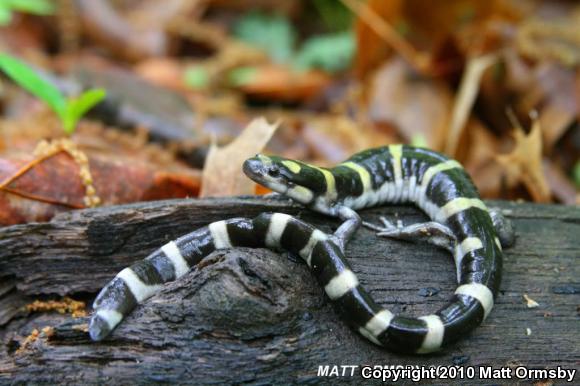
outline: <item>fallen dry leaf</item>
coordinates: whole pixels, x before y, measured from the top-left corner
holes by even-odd
[[[576,205],[578,204],[577,200],[579,196],[575,187],[566,174],[563,173],[561,167],[560,167],[552,161],[548,159],[543,159],[543,169],[547,182],[554,197],[560,202],[567,205]]]
[[[12,181],[0,190],[0,224],[9,225],[34,221],[47,221],[56,214],[74,208],[84,208],[85,187],[79,174],[79,167],[71,157],[61,152],[36,164],[14,179],[11,178],[24,166],[30,164],[34,159],[31,155],[22,153],[7,155],[0,158],[0,183],[9,179]],[[186,168],[181,168],[168,171],[149,163],[117,155],[87,153],[94,186],[100,197],[103,205],[110,205],[150,200],[196,196],[199,191],[200,180],[198,171]]]
[[[357,17],[357,53],[355,63],[355,70],[358,76],[362,79],[388,57],[391,50],[395,51],[418,71],[425,70],[428,64],[428,58],[419,52],[409,43],[402,36],[392,24],[402,21],[402,13],[404,2],[400,0],[395,0],[387,2],[380,0],[371,0],[367,3],[357,0],[341,0]]]
[[[481,123],[477,120],[472,118],[467,123],[465,131],[467,135],[465,137],[467,143],[463,144],[463,139],[458,149],[457,159],[463,164],[477,187],[482,196],[489,198],[501,198],[501,180],[498,176],[502,175],[502,166],[498,163],[494,161],[496,156],[500,151],[501,141],[495,136]]]
[[[298,102],[306,101],[318,95],[330,84],[332,79],[322,71],[315,70],[303,71],[298,71],[288,67],[280,65],[267,64],[265,65],[254,66],[236,70],[239,75],[241,70],[246,72],[235,82],[235,88],[252,98],[267,100],[274,100],[286,102]]]
[[[202,177],[202,187],[200,197],[242,195],[247,195],[254,194],[254,182],[252,181],[243,174],[242,165],[244,161],[262,150],[268,142],[280,124],[278,123],[271,125],[263,118],[258,118],[251,122],[234,141],[224,147],[218,148],[215,144],[211,146],[206,159]]]
[[[544,63],[537,67],[535,74],[535,83],[541,92],[542,98],[542,105],[539,111],[539,117],[543,134],[544,146],[547,152],[550,152],[556,144],[573,124],[577,119],[580,112],[580,95],[575,83],[576,71],[551,63]]]
[[[578,29],[578,23],[580,20],[580,13],[576,12],[576,18],[564,18],[553,20],[528,20],[523,22],[517,30],[516,39],[516,47],[522,54],[537,61],[548,61],[555,60],[568,67],[572,67],[577,66],[580,62],[580,33]]]
[[[534,64],[526,62],[512,50],[503,50],[498,57],[498,62],[482,75],[477,98],[476,106],[477,115],[485,121],[487,127],[496,134],[511,133],[512,125],[505,112],[508,106],[513,109],[520,119],[526,118],[529,111],[537,108],[543,97],[543,93],[537,85]]]
[[[362,125],[344,115],[320,115],[320,114],[305,121],[302,132],[304,140],[309,147],[314,157],[315,163],[325,166],[329,166],[340,162],[346,159],[351,155],[370,148],[397,142],[397,137],[380,132],[368,125]],[[318,160],[323,160],[323,162],[315,162]]]
[[[372,121],[389,122],[398,127],[400,133],[407,142],[419,135],[423,137],[431,149],[439,150],[443,144],[445,130],[449,121],[449,113],[451,109],[452,98],[450,90],[443,82],[425,77],[418,78],[417,76],[404,61],[399,58],[393,58],[378,70],[372,83],[372,89],[369,99],[369,113]]]
[[[152,83],[157,85],[175,90],[184,91],[189,91],[191,88],[184,84],[184,68],[183,64],[173,59],[162,57],[152,57],[138,63],[134,68],[135,73]]]
[[[488,1],[462,0],[451,0],[443,2],[437,2],[422,0],[393,0],[389,1],[379,0],[371,0],[367,2],[359,0],[343,0],[341,1],[357,15],[356,27],[358,48],[355,64],[355,70],[359,78],[363,78],[389,56],[392,51],[396,52],[410,64],[415,70],[424,74],[436,74],[455,69],[458,63],[447,63],[439,68],[442,63],[435,58],[438,51],[451,41],[456,41],[463,56],[479,53],[488,45],[488,35],[486,25],[496,20],[517,20],[518,13],[512,4],[495,0]]]
[[[550,190],[543,172],[542,163],[542,136],[540,123],[536,116],[532,118],[532,127],[528,135],[514,118],[514,128],[513,135],[515,142],[514,148],[509,154],[496,156],[496,160],[503,165],[507,183],[509,187],[513,187],[521,182],[525,187],[535,202],[550,202]]]

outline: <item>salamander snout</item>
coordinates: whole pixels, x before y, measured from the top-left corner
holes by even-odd
[[[243,164],[243,172],[250,178],[255,181],[260,182],[264,177],[267,173],[266,166],[258,157],[254,157],[246,160]]]
[[[281,165],[279,161],[264,155],[257,154],[259,155],[246,160],[243,165],[243,171],[252,180],[276,192],[285,193],[293,183],[289,177],[289,172]]]

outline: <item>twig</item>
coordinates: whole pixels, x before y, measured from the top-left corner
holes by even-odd
[[[456,154],[458,143],[476,98],[478,94],[481,78],[485,70],[495,63],[498,57],[496,54],[488,54],[488,55],[472,58],[468,62],[463,74],[460,86],[454,104],[451,118],[447,135],[447,141],[445,145],[445,153],[451,156]]]
[[[414,47],[401,37],[399,33],[386,21],[383,19],[372,9],[365,3],[359,0],[339,0],[363,21],[378,35],[407,61],[411,65],[420,73],[425,73],[429,72],[429,57],[417,51]]]

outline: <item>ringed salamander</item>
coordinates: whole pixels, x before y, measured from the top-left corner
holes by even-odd
[[[93,305],[94,311],[88,330],[92,339],[98,341],[106,337],[135,306],[159,291],[164,283],[178,279],[214,250],[239,246],[281,248],[300,256],[305,260],[344,320],[369,340],[392,351],[410,353],[428,353],[436,351],[463,337],[481,323],[490,313],[500,286],[502,263],[502,246],[509,246],[513,241],[513,228],[498,212],[490,212],[481,200],[469,176],[458,162],[431,150],[404,145],[392,145],[359,152],[334,168],[321,168],[298,161],[272,156],[258,155],[244,162],[243,171],[254,181],[315,211],[339,218],[344,221],[334,234],[329,235],[296,218],[281,213],[263,214],[253,219],[237,218],[212,223],[165,245],[144,259],[123,270],[101,290]],[[344,246],[363,222],[354,210],[389,203],[408,203],[414,203],[431,218],[431,222],[404,227],[392,225],[383,218],[384,227],[363,223],[383,236],[415,240],[420,239],[447,249],[453,254],[457,270],[458,287],[449,303],[434,314],[416,318],[396,315],[376,304],[359,283],[344,256]]]

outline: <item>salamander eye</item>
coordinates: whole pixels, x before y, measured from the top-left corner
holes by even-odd
[[[274,166],[273,166],[269,168],[267,172],[269,176],[274,177],[278,177],[280,175],[280,171],[278,167]]]

